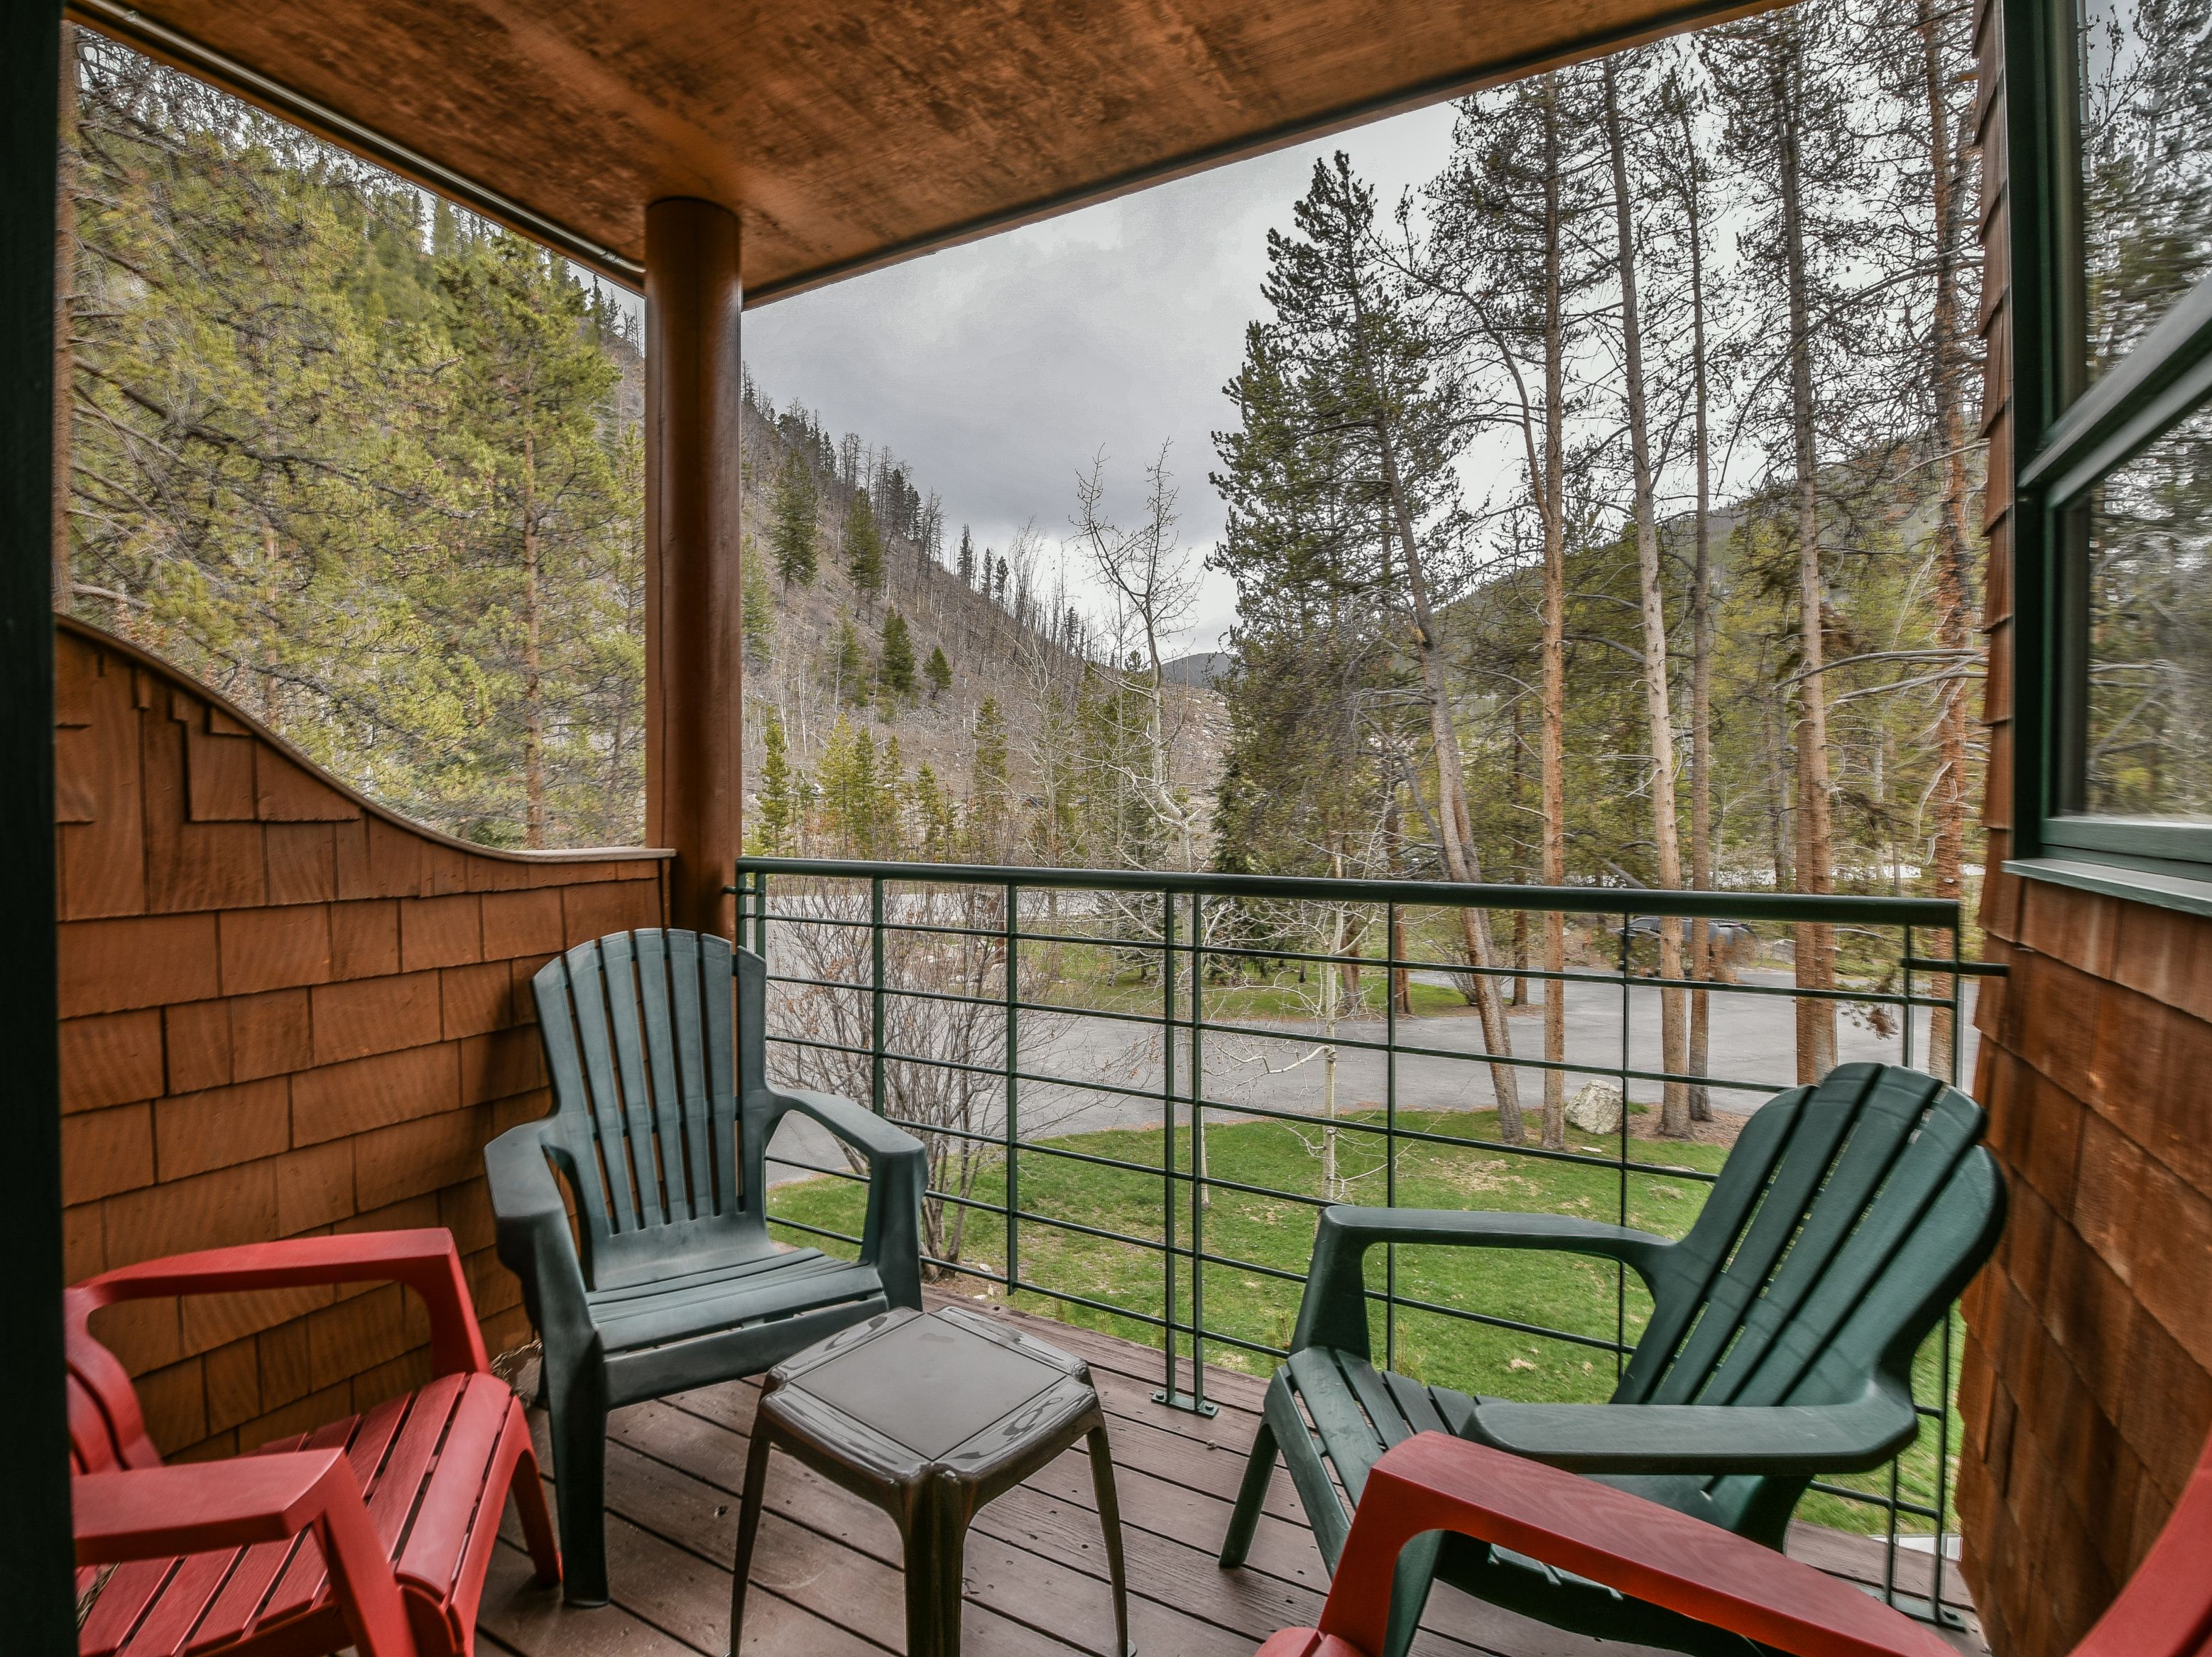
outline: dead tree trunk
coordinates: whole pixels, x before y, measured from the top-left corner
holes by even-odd
[[[1797,887],[1802,893],[1825,894],[1833,891],[1829,762],[1824,668],[1824,582],[1820,561],[1807,228],[1802,195],[1802,112],[1797,92],[1804,48],[1795,28],[1785,27],[1778,35],[1787,45],[1774,61],[1777,155],[1787,295],[1792,442],[1795,468],[1801,649],[1797,739]],[[1824,999],[1800,998],[1796,1002],[1798,1080],[1815,1082],[1834,1067],[1836,1046],[1835,1003]],[[1795,927],[1795,977],[1800,987],[1824,990],[1834,988],[1832,928],[1822,923]]]
[[[1947,651],[1964,651],[1972,638],[1971,533],[1967,520],[1969,479],[1964,405],[1966,346],[1960,275],[1963,228],[1958,207],[1963,193],[1954,171],[1960,158],[1954,156],[1939,15],[1931,0],[1919,0],[1917,19],[1927,100],[1936,267],[1930,352],[1936,403],[1936,438],[1944,454],[1944,496],[1936,529],[1938,643]],[[1942,702],[1938,725],[1938,772],[1934,792],[1936,825],[1932,858],[1935,895],[1957,902],[1962,895],[1962,858],[1966,813],[1966,679],[1962,673],[1941,685]],[[1932,1069],[1953,1062],[1958,1033],[1948,1006],[1931,1010],[1928,1060]],[[1953,993],[1949,974],[1932,979],[1928,993],[1941,999]],[[1931,940],[1930,950],[1950,947],[1953,939]]]
[[[1405,556],[1408,590],[1413,613],[1413,637],[1431,728],[1438,783],[1438,825],[1447,874],[1454,882],[1474,885],[1481,881],[1480,858],[1474,845],[1443,650],[1394,447],[1387,430],[1377,422],[1379,450],[1396,531]],[[1510,1040],[1497,977],[1498,959],[1486,911],[1464,905],[1459,911],[1486,1047],[1496,1057],[1491,1067],[1501,1139],[1519,1144],[1523,1135]]]
[[[1681,180],[1689,253],[1695,494],[1692,570],[1690,598],[1692,661],[1691,738],[1692,809],[1691,884],[1700,891],[1712,888],[1712,655],[1710,477],[1710,411],[1700,163],[1686,95],[1674,105],[1683,138]],[[1701,1078],[1710,1074],[1710,994],[1698,990],[1690,996],[1689,1072]],[[1711,924],[1701,917],[1692,923],[1689,953],[1690,978],[1703,981],[1712,975]],[[1689,1088],[1689,1115],[1694,1122],[1711,1119],[1709,1090],[1700,1082]]]
[[[1545,429],[1541,515],[1544,549],[1541,606],[1541,685],[1540,755],[1543,878],[1547,886],[1559,886],[1565,882],[1564,739],[1565,661],[1564,478],[1564,310],[1559,93],[1556,75],[1546,76],[1544,314]],[[1563,1065],[1565,1058],[1565,984],[1559,976],[1565,969],[1565,916],[1554,908],[1545,915],[1545,968],[1551,975],[1545,990],[1545,1053],[1551,1066]],[[1553,1148],[1565,1146],[1565,1071],[1552,1067],[1545,1076],[1544,1143]]]
[[[1619,107],[1617,58],[1606,59],[1603,74],[1606,123],[1613,192],[1617,278],[1620,285],[1626,403],[1631,448],[1642,636],[1642,673],[1650,753],[1649,783],[1659,886],[1666,891],[1680,889],[1682,876],[1674,786],[1674,756],[1668,675],[1668,653],[1656,509],[1656,486],[1648,429],[1641,324],[1623,127]],[[1675,1077],[1687,1074],[1686,996],[1680,988],[1661,988],[1662,1069]],[[1662,1136],[1686,1137],[1690,1124],[1686,1084],[1672,1080],[1663,1084],[1660,1131]],[[1684,977],[1682,921],[1670,915],[1660,920],[1660,970],[1662,979],[1679,983]]]

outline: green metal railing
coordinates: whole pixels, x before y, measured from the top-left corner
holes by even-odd
[[[1796,1084],[1792,1075],[1695,1075],[1638,1060],[1634,997],[1642,990],[1795,1002],[1815,999],[1895,1018],[1890,1058],[1959,1080],[1966,978],[1996,971],[1960,959],[1960,906],[1948,900],[1200,874],[746,857],[737,863],[739,935],[769,960],[771,1050],[795,1063],[836,1066],[879,1112],[939,1144],[967,1145],[1001,1171],[999,1200],[932,1185],[929,1200],[986,1225],[1004,1254],[1000,1270],[945,1252],[930,1255],[935,1268],[1150,1329],[1164,1355],[1160,1401],[1207,1413],[1208,1348],[1277,1361],[1285,1349],[1208,1319],[1208,1273],[1296,1286],[1299,1273],[1208,1246],[1206,1215],[1217,1192],[1318,1209],[1330,1197],[1254,1182],[1206,1161],[1209,1128],[1256,1120],[1316,1126],[1315,1113],[1261,1100],[1223,1100],[1209,1088],[1206,1038],[1315,1044],[1311,1021],[1224,1018],[1207,1010],[1223,972],[1357,968],[1382,973],[1382,1008],[1327,1034],[1334,1049],[1380,1058],[1380,1115],[1331,1118],[1328,1129],[1381,1146],[1381,1201],[1397,1203],[1401,1154],[1410,1148],[1480,1152],[1612,1172],[1617,1221],[1628,1224],[1632,1175],[1711,1185],[1715,1174],[1632,1154],[1631,1112],[1624,1107],[1612,1154],[1436,1131],[1401,1111],[1401,1061],[1613,1079],[1626,1107],[1635,1084],[1769,1093]],[[1544,984],[1547,997],[1617,991],[1618,1044],[1602,1059],[1583,1045],[1560,1060],[1407,1039],[1400,986],[1418,972],[1473,981],[1464,959],[1425,958],[1400,941],[1403,922],[1464,909],[1571,917],[1613,953],[1609,968],[1492,964],[1492,980]],[[1945,1603],[1954,1366],[1952,1318],[1933,1336],[1935,1385],[1915,1404],[1936,1435],[1933,1490],[1925,1501],[1902,1489],[1898,1462],[1874,1490],[1820,1480],[1815,1491],[1881,1513],[1884,1597],[1923,1620],[1960,1621]],[[1825,924],[1852,940],[1853,969],[1828,989],[1659,976],[1637,961],[1638,918],[1741,922],[1754,929]],[[1397,1365],[1401,1313],[1425,1314],[1612,1355],[1617,1371],[1632,1349],[1626,1272],[1616,1274],[1613,1329],[1602,1336],[1405,1293],[1394,1247],[1374,1288],[1388,1366]],[[1023,1163],[1090,1167],[1159,1181],[1158,1233],[1147,1237],[1025,1205]],[[1024,1103],[1042,1091],[1079,1093],[1121,1110],[1155,1109],[1160,1161],[1150,1164],[1024,1133]],[[1046,1070],[1024,1033],[1080,1018],[1148,1033],[1158,1045],[1154,1086]],[[1157,1300],[1120,1302],[1024,1260],[1024,1231],[1142,1251],[1158,1261]],[[1033,963],[1039,949],[1094,951],[1158,972],[1156,1009],[1049,1001]],[[1382,950],[1309,947],[1242,923],[1300,904],[1358,910]],[[927,1073],[992,1105],[997,1120],[902,1113],[893,1081]],[[954,1022],[964,1039],[915,1052],[890,1039],[900,1011],[927,1006]],[[1898,1582],[1901,1538],[1923,1526],[1935,1536],[1927,1593],[1907,1593]],[[1952,1038],[1930,1067],[1917,1019],[1948,1010]],[[815,1175],[854,1179],[854,1171],[777,1154],[775,1161]],[[849,1234],[777,1215],[778,1224],[851,1245]],[[808,939],[845,939],[827,953]],[[1917,953],[1933,935],[1942,953]]]

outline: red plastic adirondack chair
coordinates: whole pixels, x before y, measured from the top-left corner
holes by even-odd
[[[1499,1545],[1801,1657],[1957,1657],[1954,1647],[1854,1587],[1753,1542],[1618,1489],[1438,1432],[1406,1439],[1374,1465],[1317,1629],[1280,1630],[1262,1647],[1257,1657],[1365,1657],[1382,1648],[1397,1552],[1410,1538],[1426,1531],[1449,1531]],[[2179,1503],[2141,1569],[2071,1657],[2212,1657],[2212,1576],[2203,1566],[2212,1537],[2212,1442],[2209,1444]]]
[[[227,1657],[314,1657],[352,1645],[362,1657],[470,1657],[483,1580],[507,1495],[514,1495],[540,1583],[558,1582],[561,1564],[523,1410],[506,1384],[491,1374],[452,1235],[441,1229],[307,1238],[171,1257],[102,1274],[64,1292],[75,1541],[82,1596],[113,1565],[80,1630],[80,1657],[191,1657],[220,1646]],[[88,1328],[94,1310],[123,1300],[362,1282],[396,1281],[417,1292],[428,1307],[434,1379],[420,1390],[325,1428],[227,1461],[165,1467],[150,1441],[126,1371]]]

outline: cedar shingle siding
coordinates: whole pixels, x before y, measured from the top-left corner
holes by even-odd
[[[1989,682],[1988,845],[1982,917],[1990,958],[2010,961],[2010,979],[1985,981],[1977,1020],[1982,1034],[1977,1093],[1991,1113],[1991,1143],[2009,1176],[2012,1218],[1996,1258],[1968,1292],[1961,1392],[1966,1426],[1959,1489],[1969,1583],[1998,1657],[2060,1657],[2084,1634],[2145,1553],[2176,1502],[2212,1418],[2212,923],[2160,909],[2003,875],[2012,830],[2012,658],[2011,331],[2002,6],[1978,0],[1985,285]]]
[[[88,630],[64,623],[58,640],[58,783],[65,1221],[70,1279],[163,1253],[323,1231],[446,1225],[459,1239],[488,1345],[495,1352],[528,1336],[516,1282],[495,1260],[479,1154],[489,1136],[549,1108],[526,980],[563,947],[613,929],[661,923],[665,862],[646,853],[578,862],[471,851],[382,815],[291,757],[187,679]],[[419,1307],[396,1286],[128,1304],[102,1313],[96,1325],[136,1376],[154,1435],[166,1453],[228,1453],[362,1408],[427,1378],[427,1332]]]

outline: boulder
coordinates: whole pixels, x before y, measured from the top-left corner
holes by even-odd
[[[1620,1088],[1612,1082],[1593,1080],[1579,1089],[1569,1102],[1565,1114],[1567,1124],[1581,1130],[1595,1135],[1614,1135],[1620,1130],[1623,1117],[1623,1100]]]

